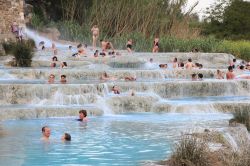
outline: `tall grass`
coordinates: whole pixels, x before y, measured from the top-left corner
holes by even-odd
[[[250,114],[249,110],[243,110],[239,111],[235,111],[233,114],[234,118],[236,121],[236,122],[244,124],[247,128],[248,131],[250,131]]]
[[[237,57],[245,60],[250,61],[250,41],[233,41],[223,40],[217,49],[218,52],[223,52],[232,54]]]
[[[173,155],[171,156],[169,165],[172,166],[194,165],[197,166],[210,166],[209,153],[209,151],[207,143],[202,139],[197,138],[189,135],[183,135],[181,138],[180,142],[177,143],[173,152]]]

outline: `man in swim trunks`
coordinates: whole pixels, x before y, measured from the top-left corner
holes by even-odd
[[[186,69],[192,69],[194,66],[193,62],[192,64],[192,59],[190,58],[189,57],[188,61],[185,66]]]
[[[115,51],[113,46],[111,42],[104,40],[101,39],[100,41],[101,43],[101,47],[104,52],[108,50],[108,49],[112,49],[114,53],[114,51]]]
[[[93,41],[92,45],[93,43],[93,49],[96,49],[96,43],[99,36],[99,27],[98,29],[97,25],[94,25],[91,30],[92,34]]]

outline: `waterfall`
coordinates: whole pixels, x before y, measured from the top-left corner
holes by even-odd
[[[102,110],[103,110],[103,114],[107,116],[114,115],[113,111],[110,109],[104,97],[98,96],[97,98],[97,102],[95,103],[97,107],[98,108]]]
[[[64,48],[68,47],[68,45],[62,44],[51,40],[45,37],[41,36],[36,32],[29,29],[30,28],[25,28],[25,32],[24,32],[27,36],[29,38],[33,39],[35,42],[37,49],[38,47],[40,42],[43,41],[45,42],[44,46],[47,47],[51,47],[51,46],[53,42],[56,46],[57,47]]]

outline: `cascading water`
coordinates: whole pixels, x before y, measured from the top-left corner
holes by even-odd
[[[36,32],[32,30],[31,30],[28,28],[26,28],[24,32],[27,36],[29,38],[33,39],[35,41],[37,49],[38,47],[40,42],[43,41],[44,41],[45,44],[43,45],[46,47],[51,47],[52,43],[53,43],[58,47],[63,48],[67,48],[68,46],[69,45],[62,44],[51,40],[45,37],[41,36]]]
[[[42,51],[38,51],[34,57],[36,65],[32,68],[24,68],[6,69],[1,67],[0,90],[0,117],[3,119],[20,119],[56,116],[77,116],[80,109],[86,109],[89,114],[97,115],[100,111],[105,115],[99,119],[91,119],[90,125],[96,126],[101,121],[111,118],[113,120],[105,122],[104,126],[105,130],[100,127],[97,133],[101,135],[107,133],[104,137],[108,143],[112,142],[117,135],[121,134],[115,147],[121,147],[133,151],[128,145],[124,146],[122,140],[126,139],[140,142],[140,139],[147,141],[143,147],[148,145],[147,139],[150,137],[159,136],[151,139],[157,142],[159,139],[173,137],[176,133],[181,131],[186,128],[201,125],[201,128],[208,127],[223,127],[227,126],[227,120],[232,116],[227,114],[216,114],[217,111],[228,112],[242,109],[249,108],[250,94],[248,93],[250,89],[250,82],[246,80],[214,80],[215,67],[227,65],[231,55],[206,54],[203,56],[194,57],[197,59],[205,57],[204,63],[207,68],[201,70],[169,69],[163,70],[158,68],[158,63],[170,63],[174,56],[183,59],[194,56],[194,54],[175,53],[171,54],[163,53],[156,54],[146,53],[135,53],[127,56],[125,52],[122,56],[114,57],[103,57],[93,58],[92,53],[85,57],[74,58],[65,49],[68,45],[61,44],[50,40],[29,29],[26,29],[27,36],[33,38],[38,46],[40,41],[44,41],[46,47],[50,47],[54,42],[60,54],[59,59],[65,61],[69,64],[69,68],[61,69],[58,67],[52,69],[49,67],[50,63],[50,59],[53,54],[51,50]],[[117,113],[151,112],[168,113],[163,115],[154,114],[148,118],[146,114],[141,114],[135,117],[145,116],[144,119],[137,118],[133,119],[133,114],[127,119],[120,119],[116,122]],[[118,79],[114,81],[106,81],[104,84],[99,78],[104,71]],[[190,81],[190,74],[199,72],[203,73],[205,78],[203,81]],[[103,140],[100,141],[98,137],[93,136],[94,131],[90,140],[96,139],[93,147],[101,149],[106,149],[103,145]],[[47,79],[50,74],[56,75],[56,82],[53,84],[48,84]],[[155,149],[142,149],[134,156],[139,156],[143,153],[154,152]],[[68,82],[62,85],[59,80],[61,74],[66,74]],[[119,87],[121,94],[114,94],[110,89],[115,85]],[[124,76],[137,76],[137,81],[125,81]],[[237,145],[230,136],[226,134],[226,137],[234,148],[237,149]],[[148,62],[149,58],[154,58],[155,64],[142,65]],[[91,128],[90,126],[86,132],[80,132],[87,136]],[[73,128],[74,136],[78,134],[73,123]],[[86,126],[82,127],[77,124],[80,130],[85,130]],[[152,144],[152,147],[157,146],[161,147],[161,141],[158,145]],[[221,62],[216,64],[217,55]],[[98,141],[102,144],[95,146]],[[128,128],[125,133],[123,127]],[[97,153],[95,149],[90,153]],[[141,134],[137,135],[138,130]],[[150,133],[146,132],[150,129]],[[108,158],[100,158],[104,160]],[[133,96],[131,92],[133,89]]]

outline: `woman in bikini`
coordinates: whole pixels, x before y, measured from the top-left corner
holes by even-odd
[[[126,46],[129,53],[133,52],[132,51],[132,43],[133,45],[132,39],[129,39]]]
[[[153,44],[153,48],[152,52],[155,53],[159,52],[159,38],[155,38]]]
[[[94,25],[91,30],[93,39],[93,44],[92,42],[93,46],[93,49],[96,49],[96,43],[99,36],[99,27],[98,29],[97,25]]]

